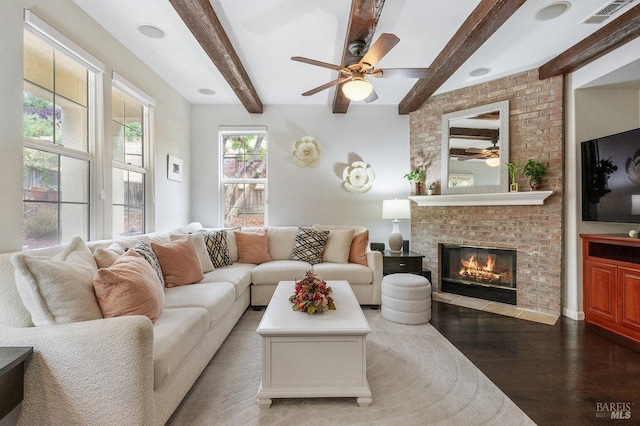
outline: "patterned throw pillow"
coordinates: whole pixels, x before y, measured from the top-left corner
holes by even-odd
[[[139,241],[134,247],[130,249],[136,252],[142,256],[152,267],[156,273],[163,287],[165,286],[165,282],[162,270],[158,259],[156,255],[151,246],[147,243],[143,241]]]
[[[220,230],[204,234],[206,247],[214,267],[217,268],[223,266],[233,265],[232,263],[227,242],[227,230]]]
[[[297,232],[290,258],[292,260],[305,261],[311,264],[321,263],[323,259],[323,253],[328,235],[330,231],[317,231],[310,228],[304,228],[300,227]]]

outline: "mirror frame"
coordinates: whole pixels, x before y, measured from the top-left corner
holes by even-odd
[[[509,101],[505,100],[468,109],[443,114],[442,119],[442,146],[441,169],[441,194],[502,193],[509,192],[509,181],[508,168],[506,164],[509,160]],[[449,174],[449,153],[450,121],[455,119],[466,118],[494,111],[499,111],[500,115],[500,137],[499,142],[501,165],[500,163],[499,184],[453,188],[448,188]]]

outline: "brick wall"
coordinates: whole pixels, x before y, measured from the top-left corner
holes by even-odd
[[[443,243],[513,249],[517,250],[517,307],[561,315],[561,291],[563,231],[562,227],[563,189],[563,81],[561,76],[539,81],[537,69],[431,97],[419,110],[410,114],[410,151],[412,168],[420,164],[428,164],[427,181],[440,181],[442,114],[509,99],[510,162],[520,159],[522,165],[529,158],[549,163],[550,171],[544,178],[542,190],[553,190],[554,194],[541,206],[418,207],[412,202],[412,251],[425,252],[424,266],[431,270],[435,289],[439,289],[438,244]],[[518,182],[520,190],[529,190],[528,179],[522,175]]]

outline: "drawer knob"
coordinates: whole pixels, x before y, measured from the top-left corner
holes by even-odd
[[[406,263],[400,263],[400,267],[405,267],[406,265]]]

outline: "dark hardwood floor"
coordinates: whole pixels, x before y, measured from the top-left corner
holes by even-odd
[[[433,301],[431,324],[452,343],[527,414],[537,425],[577,425],[601,424],[640,425],[640,345],[625,340],[597,327],[563,317],[553,326],[503,316]],[[611,420],[609,406],[601,406],[601,417],[597,417],[597,403],[629,403],[631,418]],[[622,405],[620,411],[628,411]]]

